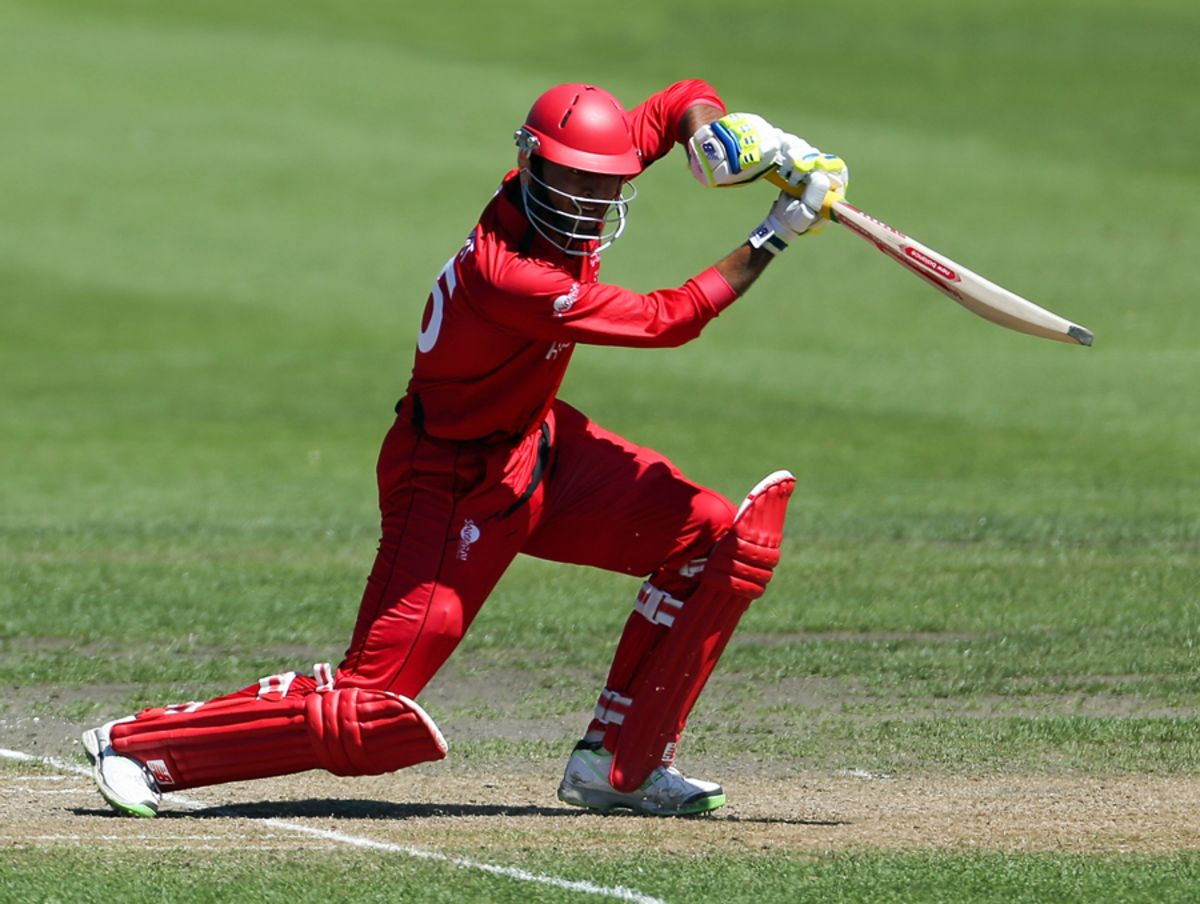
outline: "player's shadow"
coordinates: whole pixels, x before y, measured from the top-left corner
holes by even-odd
[[[727,815],[715,814],[712,818],[723,822],[768,825],[788,825],[818,827],[836,827],[850,825],[850,820],[827,819],[788,817],[744,817],[731,814]]]
[[[536,817],[615,818],[651,818],[625,810],[614,810],[607,814],[599,814],[573,807],[558,807],[447,803],[401,803],[361,799],[309,799],[288,801],[263,801],[205,807],[196,809],[174,809],[169,807],[159,812],[157,819],[222,819],[237,818],[261,820],[284,819],[384,820],[398,821],[447,817]],[[679,818],[727,823],[829,827],[848,825],[849,821],[792,817],[742,816],[731,814],[707,813]],[[119,816],[110,809],[76,807],[72,810],[77,816]]]
[[[194,809],[165,808],[158,815],[158,819],[298,819],[403,820],[444,818],[448,816],[504,816],[511,819],[526,816],[572,816],[579,819],[651,819],[630,810],[613,810],[605,815],[574,807],[507,806],[491,803],[397,803],[389,801],[347,800],[338,797],[304,801],[259,801],[248,803],[230,803]],[[791,816],[739,816],[731,814],[702,813],[692,816],[680,816],[680,819],[743,823],[750,825],[786,826],[850,826],[847,820],[823,819],[802,819]],[[73,807],[72,812],[78,816],[120,816],[107,808]]]
[[[407,820],[446,817],[488,816],[497,817],[541,817],[571,815],[575,810],[563,807],[514,806],[484,804],[434,803],[403,803],[357,799],[308,799],[306,800],[258,802],[222,805],[189,811],[174,812],[170,815],[195,818],[299,819],[316,818],[365,820]]]
[[[160,816],[203,818],[294,819],[316,818],[366,820],[406,820],[445,817],[595,817],[599,814],[573,807],[550,807],[531,805],[464,804],[458,803],[405,803],[352,799],[309,799],[292,801],[257,802],[217,806],[183,812],[165,811]],[[780,817],[749,817],[712,813],[683,818],[750,824],[792,825],[827,827],[846,825],[847,821]],[[627,810],[614,810],[600,818],[647,818]]]

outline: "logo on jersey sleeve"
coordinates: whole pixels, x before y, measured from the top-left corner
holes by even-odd
[[[578,282],[573,282],[569,291],[555,298],[553,302],[553,308],[555,315],[561,317],[571,310],[578,299],[580,292],[580,286]]]

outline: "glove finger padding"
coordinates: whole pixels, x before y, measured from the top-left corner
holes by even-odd
[[[848,188],[850,176],[848,166],[843,159],[834,154],[822,153],[802,139],[785,133],[778,171],[783,180],[793,187],[799,186],[813,173],[823,173],[828,175],[835,184],[835,189],[845,192]]]
[[[833,176],[823,173],[813,173],[807,178],[801,198],[804,206],[815,213],[816,218],[804,234],[811,235],[819,233],[829,219],[832,205],[837,201],[844,199],[844,190]]]
[[[757,180],[780,163],[783,133],[760,116],[746,113],[731,113],[701,127],[688,139],[687,148],[690,170],[699,183],[707,187],[724,187],[743,184]]]

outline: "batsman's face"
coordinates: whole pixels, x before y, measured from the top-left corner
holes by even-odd
[[[603,219],[611,203],[619,199],[624,181],[623,176],[594,173],[565,166],[547,160],[543,161],[542,178],[555,191],[549,193],[548,200],[555,209],[566,214]],[[563,196],[573,196],[573,200]]]
[[[543,237],[569,255],[595,255],[611,245],[625,228],[627,206],[637,196],[634,187],[624,176],[600,174],[555,163],[542,157],[522,153],[518,158],[522,203],[530,222]]]

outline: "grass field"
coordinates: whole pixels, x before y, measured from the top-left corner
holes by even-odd
[[[1007,0],[974,6],[931,0],[757,12],[718,3],[448,4],[107,0],[0,1],[0,688],[0,746],[51,760],[0,760],[0,793],[13,814],[0,837],[0,901],[573,901],[602,896],[648,901],[1192,901],[1200,887],[1200,815],[1169,803],[1200,797],[1200,323],[1197,6],[1177,0]],[[751,608],[689,726],[680,763],[727,783],[729,808],[681,825],[567,813],[554,800],[555,774],[594,700],[637,581],[520,559],[427,697],[453,748],[447,763],[377,783],[325,779],[214,789],[149,825],[108,819],[77,773],[79,729],[143,706],[222,693],[278,670],[341,655],[378,536],[373,460],[407,376],[427,287],[514,159],[510,135],[537,93],[562,80],[595,80],[629,103],[684,76],[709,79],[733,108],[757,112],[850,160],[855,203],[988,276],[1094,330],[1096,346],[1078,349],[1004,331],[968,314],[837,228],[798,244],[696,342],[672,352],[579,349],[561,395],[605,425],[668,454],[692,477],[736,498],[773,468],[798,475],[782,563],[769,595]],[[643,176],[626,235],[605,257],[605,279],[639,289],[678,284],[738,244],[771,202],[764,188],[705,194],[674,155]],[[316,826],[369,844],[303,834]]]

